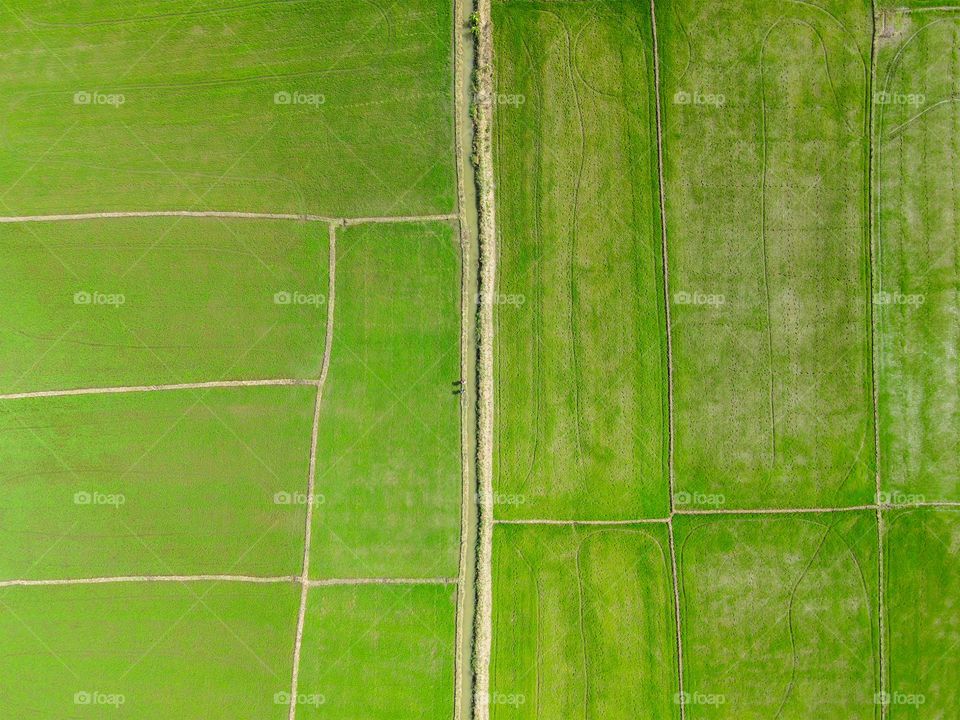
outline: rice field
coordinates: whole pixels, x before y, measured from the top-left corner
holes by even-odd
[[[496,383],[497,395],[495,483],[498,516],[509,518],[628,518],[660,515],[668,509],[667,454],[666,340],[664,331],[661,240],[656,174],[655,107],[649,10],[642,3],[620,2],[559,3],[551,2],[518,3],[498,0],[492,7],[496,50],[494,109],[498,215],[498,287],[496,296],[480,300],[494,305],[496,322]]]

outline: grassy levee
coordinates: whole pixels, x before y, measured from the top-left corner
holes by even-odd
[[[308,457],[315,387],[258,387],[17,400],[0,403],[0,518],[0,580],[75,578],[114,576],[222,574],[273,576],[299,575],[302,558]]]
[[[874,446],[870,339],[867,180],[871,18],[869,2],[828,2],[821,6],[800,1],[728,0],[707,3],[688,0],[661,0],[657,14],[662,63],[665,173],[674,370],[675,468],[680,501],[696,503],[699,496],[720,495],[732,507],[813,507],[867,503],[873,495]]]
[[[311,213],[330,215],[403,215],[451,212],[455,202],[453,135],[451,2],[406,0],[402,3],[202,0],[132,3],[122,0],[80,0],[68,3],[11,0],[0,7],[0,44],[6,49],[0,76],[0,106],[5,121],[0,132],[0,214],[35,214],[113,210],[204,209]]]
[[[406,587],[366,585],[358,587],[328,587],[311,589],[300,674],[300,692],[303,696],[297,710],[297,718],[323,718],[327,720],[355,720],[362,718],[381,720],[407,720],[411,718],[450,718],[453,713],[455,628],[455,589],[451,586],[414,586]]]
[[[960,568],[956,551],[960,544],[960,514],[953,508],[893,510],[886,522],[885,544],[886,670],[886,688],[890,720],[924,717],[953,717],[960,706],[960,665],[956,651],[960,641],[960,621],[954,608],[960,587]]]
[[[679,706],[676,702],[677,666],[672,584],[666,527],[662,525],[595,528],[543,526],[500,525],[495,530],[494,575],[494,635],[491,672],[490,716],[495,720],[590,717],[618,720],[679,717]]]
[[[314,515],[312,577],[450,577],[457,576],[461,490],[460,400],[455,383],[460,377],[460,251],[453,227],[443,222],[357,226],[337,231],[336,300],[330,367],[324,391],[318,439],[316,489],[324,498]]]
[[[327,227],[319,223],[214,219],[142,218],[0,226],[0,251],[5,259],[0,336],[0,393],[77,388],[273,378],[318,378],[323,352],[328,276]]]
[[[482,301],[496,303],[496,399],[495,496],[497,517],[622,519],[664,515],[667,511],[667,383],[653,81],[649,8],[634,2],[516,2],[497,0],[493,6],[496,64],[494,143],[498,212],[498,295]]]
[[[875,91],[875,186],[877,275],[878,359],[881,476],[884,490],[895,499],[899,494],[920,495],[930,501],[960,501],[960,445],[960,387],[958,297],[960,290],[960,242],[958,236],[960,166],[956,163],[960,149],[960,109],[956,89],[960,74],[954,51],[960,36],[960,12],[900,13],[886,12],[879,27],[877,80]]]
[[[701,518],[687,516],[675,518],[681,597],[686,719],[725,718],[740,720],[803,720],[814,717],[824,720],[875,720],[881,710],[874,697],[879,690],[879,648],[877,640],[877,527],[873,512],[822,515]]]
[[[38,720],[54,718],[130,718],[158,720],[174,717],[186,720],[234,720],[241,718],[284,720],[288,708],[274,696],[288,691],[299,588],[293,585],[246,585],[206,582],[187,584],[141,583],[115,585],[8,588],[0,590],[0,707],[5,717]]]

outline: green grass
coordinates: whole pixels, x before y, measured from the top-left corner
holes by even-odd
[[[232,0],[177,0],[131,4],[122,0],[81,0],[69,3],[10,0],[0,9],[0,46],[4,47],[0,86],[4,124],[0,136],[0,211],[4,214],[53,213],[104,210],[208,209],[356,215],[396,215],[450,212],[454,204],[451,3],[421,0],[389,4],[345,0],[237,3]],[[275,105],[276,92],[314,94],[322,104]],[[74,103],[77,92],[124,96],[123,105]]]
[[[0,710],[5,717],[35,720],[58,718],[127,718],[139,720],[159,720],[173,717],[189,720],[233,720],[237,718],[286,719],[288,707],[274,702],[274,693],[289,690],[299,590],[293,585],[254,586],[223,583],[152,583],[111,585],[10,588],[0,590]],[[75,704],[77,693],[98,693],[97,704]],[[124,702],[118,706],[102,704],[107,695],[122,696]]]
[[[871,18],[869,1],[802,2],[662,0],[657,9],[664,114],[665,172],[670,269],[675,402],[675,462],[678,491],[721,495],[733,507],[832,506],[868,502],[873,494],[873,422],[871,381],[867,196],[868,118]]]
[[[709,718],[799,720],[814,717],[829,720],[879,719],[879,706],[874,703],[874,694],[879,691],[877,536],[875,514],[865,512],[822,515],[699,519],[689,516],[674,518],[680,578],[685,692],[689,694],[685,716],[690,720]]]
[[[878,38],[877,96],[885,102],[875,104],[876,252],[878,259],[878,357],[881,458],[884,488],[894,500],[903,495],[921,495],[931,501],[960,501],[957,478],[960,468],[960,410],[957,356],[960,351],[960,326],[957,322],[957,296],[960,286],[958,263],[957,215],[960,210],[955,189],[960,176],[957,161],[960,139],[960,108],[955,99],[960,72],[952,58],[960,29],[957,13],[928,12],[920,14],[886,13],[886,27],[891,36]]]
[[[668,540],[665,526],[600,528],[498,526],[495,533],[493,608],[494,642],[491,669],[491,716],[493,720],[590,717],[625,720],[641,717],[678,718],[676,640]]]
[[[315,388],[262,387],[13,400],[0,406],[0,454],[5,459],[0,476],[0,579],[79,578],[124,575],[245,574],[258,575],[297,575],[302,565],[305,506],[302,502],[284,503],[277,493],[305,494]]]
[[[946,718],[954,716],[960,704],[960,666],[956,653],[960,640],[960,622],[955,609],[956,598],[960,590],[957,551],[960,546],[960,517],[956,509],[912,509],[890,512],[885,523],[885,550],[886,684],[890,702],[889,718]]]
[[[300,669],[297,718],[404,720],[414,718],[451,718],[453,711],[456,592],[453,586],[367,586],[313,588],[310,592]]]
[[[666,476],[666,359],[656,161],[655,116],[649,4],[629,2],[497,2],[493,9],[496,57],[495,154],[497,201],[499,286],[496,300],[496,511],[499,517],[622,518],[663,515],[669,506]]]
[[[326,304],[276,304],[276,292],[327,295],[327,227],[321,224],[272,221],[161,218],[67,222],[0,226],[0,250],[5,258],[4,291],[0,298],[3,320],[0,330],[0,392],[220,380],[319,376],[326,319]],[[94,304],[121,295],[123,304]],[[78,304],[76,294],[83,293],[95,303]]]
[[[317,489],[326,501],[314,516],[312,575],[319,577],[428,577],[457,575],[461,481],[459,397],[452,393],[460,374],[460,260],[453,227],[438,223],[357,226],[337,233],[336,305],[330,370],[324,390],[317,455]]]

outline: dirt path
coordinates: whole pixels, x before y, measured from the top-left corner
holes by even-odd
[[[146,392],[157,392],[199,389],[243,387],[282,386],[316,386],[319,381],[300,379],[265,379],[260,380],[211,381],[207,382],[156,385],[89,388],[37,391],[18,393],[0,394],[0,401],[33,398],[77,396],[81,395],[114,394]]]
[[[343,578],[341,579],[321,579],[308,581],[309,587],[320,587],[362,585],[454,585],[458,583],[458,578]]]
[[[311,439],[308,475],[307,494],[308,499],[313,499],[315,491],[316,460],[321,407],[324,388],[328,373],[332,348],[335,310],[336,272],[336,225],[331,223],[329,227],[329,266],[327,314],[324,350],[320,378],[317,387]],[[296,713],[301,650],[310,583],[309,576],[314,503],[310,500],[306,505],[305,536],[303,557],[301,595],[296,629],[291,684],[290,703],[288,716],[289,720],[294,720]]]
[[[102,577],[67,579],[25,580],[12,580],[0,581],[0,587],[62,586],[75,585],[88,585],[122,583],[159,582],[202,582],[206,581],[223,582],[234,582],[268,584],[295,583],[301,580],[296,576],[282,576],[268,577],[240,575],[199,574],[201,575],[158,575]]]
[[[139,211],[13,216],[0,216],[0,224],[29,223],[107,219],[168,217],[270,220],[278,220],[320,222],[330,224],[340,224],[344,226],[374,223],[392,223],[438,221],[448,221],[457,219],[457,215],[447,214],[396,216],[375,216],[348,218],[339,218],[308,214],[242,212],[236,211],[197,211],[179,210],[177,211]]]
[[[477,599],[474,653],[474,719],[489,720],[490,667],[492,640],[492,566],[494,511],[493,477],[494,405],[493,349],[494,345],[494,307],[492,303],[482,303],[479,310],[478,435],[478,479],[480,499],[480,520],[478,550]],[[492,297],[496,288],[496,264],[497,258],[492,140],[492,104],[489,99],[479,104],[475,122],[475,153],[479,160],[478,177],[480,204],[479,232],[480,248],[480,292],[482,297]],[[493,50],[491,0],[476,0],[479,28],[476,43],[476,80],[479,97],[489,98],[493,96]]]

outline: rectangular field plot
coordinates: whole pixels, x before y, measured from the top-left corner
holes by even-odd
[[[960,642],[960,622],[956,610],[956,599],[960,590],[960,564],[957,559],[960,546],[960,512],[955,508],[894,510],[885,517],[885,598],[886,698],[890,720],[905,718],[953,718],[960,706],[960,664],[957,653]]]
[[[310,387],[259,387],[13,400],[0,403],[0,519],[0,579],[82,578],[129,575],[239,574],[265,576],[298,575],[301,569],[310,437],[316,388]]]
[[[316,489],[325,499],[314,515],[312,577],[434,577],[455,575],[457,570],[461,485],[460,407],[455,385],[460,376],[460,260],[453,227],[438,223],[364,225],[337,231],[335,320],[329,372],[323,393],[317,454]]]
[[[405,720],[413,718],[443,719],[453,717],[456,592],[455,587],[436,585],[406,586],[365,585],[312,588],[309,595],[299,677],[297,718]]]
[[[731,507],[827,507],[868,503],[873,495],[873,420],[871,383],[867,190],[871,15],[869,2],[780,2],[772,0],[662,0],[656,10],[662,62],[661,98],[664,112],[664,165],[669,247],[675,405],[675,468],[680,491],[694,495],[722,495]]]
[[[661,525],[596,528],[499,525],[495,533],[490,711],[493,720],[591,717],[613,720],[632,720],[636,718],[679,718],[679,706],[675,701],[678,687],[673,595],[666,527]]]
[[[880,455],[884,488],[894,500],[901,495],[920,495],[930,501],[960,501],[960,453],[957,446],[960,435],[960,366],[957,361],[960,344],[957,297],[960,290],[957,185],[960,180],[960,105],[955,97],[960,71],[952,59],[960,29],[960,16],[955,12],[886,12],[881,15],[874,114],[876,247],[879,269],[875,297],[878,331],[878,362],[881,441]]]
[[[874,695],[879,691],[877,567],[877,531],[875,514],[867,512],[780,516],[754,516],[699,519],[689,516],[674,518],[680,578],[686,718],[705,718],[806,720],[814,717],[826,720],[872,720],[880,716]]]
[[[4,717],[37,720],[56,718],[127,718],[139,720],[234,720],[241,718],[284,720],[289,707],[277,701],[277,693],[289,692],[299,589],[293,585],[259,585],[199,582],[195,583],[138,583],[83,586],[8,588],[0,590],[0,689]]]
[[[625,519],[666,514],[669,499],[666,476],[666,339],[664,328],[662,245],[659,220],[652,45],[648,2],[510,2],[495,0],[493,11],[496,75],[494,152],[498,191],[498,293],[481,301],[496,303],[496,469],[497,515],[504,518]]]
[[[7,52],[0,78],[5,149],[0,164],[0,212],[11,215],[116,210],[204,209],[354,215],[397,215],[451,212],[454,202],[451,78],[451,3],[420,0],[389,4],[336,0],[332,2],[236,2],[232,0],[178,0],[131,3],[121,0],[83,0],[69,3],[10,0],[0,11],[0,39]]]
[[[144,218],[0,225],[0,250],[4,258],[4,282],[0,308],[4,320],[0,335],[0,392],[244,379],[319,377],[323,349],[328,279],[327,227],[320,223],[179,218]]]

